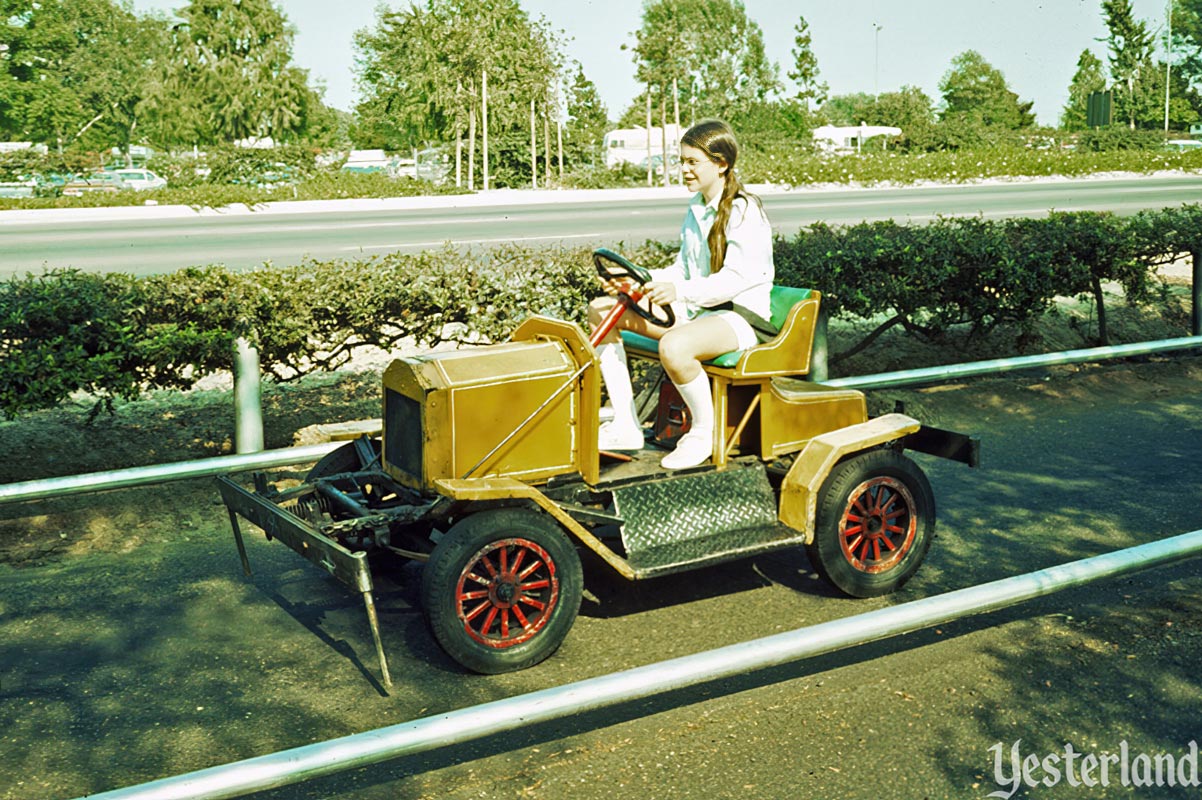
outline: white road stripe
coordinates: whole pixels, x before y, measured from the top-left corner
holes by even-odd
[[[411,242],[383,245],[345,247],[340,249],[344,251],[389,250],[411,247],[430,247],[441,246],[448,243],[457,245],[550,240],[559,240],[603,237],[608,234],[601,232],[570,235],[555,235],[520,237],[510,237],[464,240],[446,240],[423,242]]]

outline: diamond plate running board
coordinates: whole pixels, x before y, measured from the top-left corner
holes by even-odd
[[[629,562],[639,579],[733,559],[803,541],[803,534],[778,523],[776,498],[761,463],[716,471],[669,477],[613,489],[614,510],[624,521],[620,532]]]

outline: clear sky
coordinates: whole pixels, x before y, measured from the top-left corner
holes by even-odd
[[[954,55],[973,48],[1002,73],[1023,101],[1032,100],[1040,124],[1057,123],[1080,52],[1088,48],[1105,61],[1104,28],[1099,0],[860,0],[854,4],[823,0],[743,0],[748,14],[763,30],[768,57],[778,64],[787,86],[795,26],[800,15],[808,20],[821,74],[833,94],[887,92],[908,85],[921,87],[936,103],[940,98],[938,86]],[[570,51],[596,85],[612,119],[618,117],[638,92],[631,52],[620,47],[634,43],[632,34],[640,25],[643,0],[519,0],[532,17],[542,16],[571,39]],[[275,0],[297,31],[294,52],[296,62],[327,85],[326,103],[349,111],[356,103],[352,37],[356,30],[375,25],[378,0]],[[1165,0],[1132,0],[1136,15],[1163,39]],[[133,0],[136,11],[170,10],[184,6],[187,0]],[[410,0],[390,0],[388,8],[406,7]]]

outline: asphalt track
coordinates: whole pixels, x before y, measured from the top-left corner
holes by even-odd
[[[1188,390],[1202,373],[1202,361],[1185,357],[1111,368],[1068,368],[929,391],[888,392],[925,421],[980,433],[985,464],[978,470],[923,457],[941,509],[939,535],[920,574],[900,594],[867,602],[841,598],[816,579],[803,554],[790,552],[632,585],[594,568],[583,613],[561,651],[539,667],[507,676],[464,675],[432,642],[418,610],[413,568],[381,576],[380,609],[397,688],[388,696],[375,681],[374,656],[360,605],[345,589],[279,545],[251,536],[252,581],[242,577],[224,511],[208,481],[126,490],[60,502],[93,504],[95,513],[127,524],[168,525],[182,509],[191,515],[160,543],[24,568],[0,567],[0,799],[17,800],[68,798],[353,733],[842,617],[1192,530],[1202,498],[1202,395]],[[257,795],[262,800],[536,797],[550,800],[620,798],[984,798],[1010,774],[1010,748],[1042,758],[1071,744],[1078,752],[1187,753],[1202,714],[1202,584],[1195,561],[1071,591],[1011,609],[816,659]],[[1072,786],[1064,778],[1012,796],[1044,798],[1197,797],[1181,787]],[[55,524],[56,500],[5,509],[35,525]],[[996,775],[992,746],[1008,754]]]

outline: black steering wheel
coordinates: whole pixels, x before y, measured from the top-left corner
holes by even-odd
[[[632,279],[641,287],[653,280],[649,270],[632,263],[622,255],[606,248],[597,248],[593,254],[593,259],[598,275],[608,280]],[[625,299],[626,306],[640,317],[657,326],[668,328],[673,327],[676,321],[674,312],[670,305],[658,306],[648,302],[646,309],[629,295],[623,292],[620,296]]]

